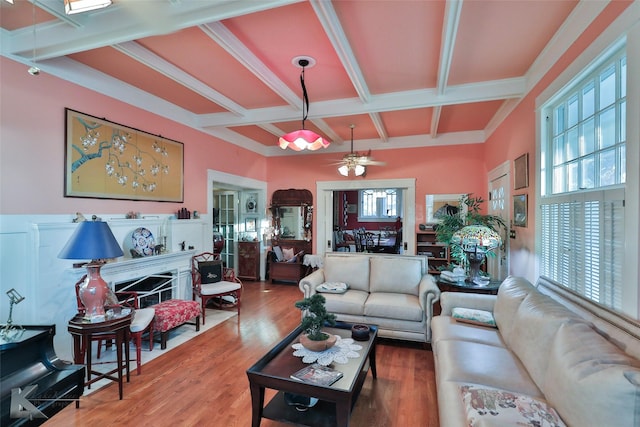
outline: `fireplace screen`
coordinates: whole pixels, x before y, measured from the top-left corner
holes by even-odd
[[[131,281],[119,283],[115,285],[115,292],[128,291],[134,291],[138,293],[138,296],[140,308],[144,308],[158,303],[173,298],[173,282],[175,279],[172,273],[168,272],[167,273],[155,274],[147,276]]]

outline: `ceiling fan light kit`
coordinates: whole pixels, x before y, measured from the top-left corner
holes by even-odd
[[[283,149],[290,148],[295,151],[301,151],[306,149],[312,151],[322,148],[327,148],[331,143],[311,130],[306,130],[304,126],[305,120],[307,119],[309,107],[309,101],[304,79],[304,73],[305,67],[315,65],[315,59],[303,56],[299,56],[292,60],[293,64],[302,68],[300,79],[303,95],[303,108],[302,129],[285,134],[279,138],[279,146]]]
[[[374,161],[371,157],[371,150],[369,150],[365,156],[353,151],[353,130],[355,125],[350,125],[351,133],[351,149],[350,153],[345,155],[341,161],[341,166],[338,167],[338,172],[343,176],[348,177],[353,171],[353,175],[358,176],[364,176],[366,173],[366,166],[375,165],[384,165],[384,162]]]

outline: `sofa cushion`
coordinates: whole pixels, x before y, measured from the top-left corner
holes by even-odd
[[[323,294],[326,300],[325,305],[326,308],[329,313],[338,313],[363,316],[365,303],[369,295],[367,292],[352,289],[342,294],[333,294],[327,293]]]
[[[372,256],[370,262],[371,267],[370,278],[370,292],[377,292],[400,293],[414,295],[418,295],[420,281],[422,277],[422,264],[419,259],[377,256]]]
[[[327,256],[324,261],[324,282],[346,282],[352,290],[369,291],[369,257],[365,256]]]
[[[457,307],[452,310],[452,317],[457,321],[482,326],[492,327],[496,327],[495,320],[491,312],[483,310],[465,308]]]
[[[431,325],[433,340],[457,340],[481,343],[501,347],[505,347],[504,342],[498,330],[494,328],[490,328],[475,326],[469,324],[459,323],[449,316],[434,316],[432,320]]]
[[[561,427],[565,426],[558,414],[546,401],[523,394],[471,384],[459,385],[460,395],[464,405],[468,427],[538,426]]]
[[[519,306],[527,295],[535,289],[533,285],[525,279],[513,276],[508,276],[499,287],[493,313],[497,325],[506,341],[512,330],[512,322]]]
[[[421,322],[424,316],[424,313],[420,304],[417,296],[399,293],[392,293],[376,292],[370,294],[365,304],[364,313],[367,316]]]
[[[316,287],[316,292],[323,293],[345,293],[349,288],[348,284],[341,282],[324,282]]]
[[[532,378],[541,389],[545,379],[549,358],[540,356],[547,354],[551,348],[555,335],[562,324],[568,322],[585,322],[582,318],[548,296],[547,296],[534,289],[524,300],[520,305],[512,321],[513,333],[505,338],[506,344],[522,361]]]
[[[605,426],[628,427],[640,425],[640,361],[629,356],[599,334],[589,325],[585,323],[563,324],[557,332],[553,345],[548,353],[550,359],[544,386],[544,391],[548,401],[553,405],[568,424],[578,426]]]
[[[512,352],[506,348],[474,342],[470,342],[454,340],[438,340],[434,345],[434,354],[437,354],[437,368],[438,382],[447,381],[481,384],[491,387],[512,391],[536,397],[543,397],[542,393],[531,379],[527,371],[518,358],[514,356]]]

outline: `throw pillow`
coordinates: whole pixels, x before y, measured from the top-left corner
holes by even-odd
[[[200,273],[201,277],[201,283],[204,284],[216,283],[222,280],[222,260],[214,260],[212,261],[206,261],[198,262],[198,269]]]
[[[279,262],[283,261],[284,259],[283,251],[282,250],[280,246],[274,246],[273,248],[273,252],[275,255],[276,261]]]
[[[494,318],[491,312],[483,310],[456,307],[452,311],[452,317],[457,321],[476,325],[492,327],[496,328],[496,323]]]
[[[471,427],[512,426],[535,426],[564,427],[565,425],[557,413],[546,401],[526,395],[488,387],[468,384],[459,386],[460,394],[466,411],[467,425]]]
[[[345,293],[349,287],[346,283],[342,282],[324,282],[316,287],[316,291],[320,293]]]
[[[288,261],[294,258],[294,249],[292,248],[285,248],[283,249],[284,259],[286,261]]]

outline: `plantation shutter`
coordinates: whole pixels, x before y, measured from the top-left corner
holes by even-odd
[[[619,310],[623,304],[621,299],[624,231],[624,191],[619,189],[545,198],[541,203],[541,274],[546,276],[595,301]]]

